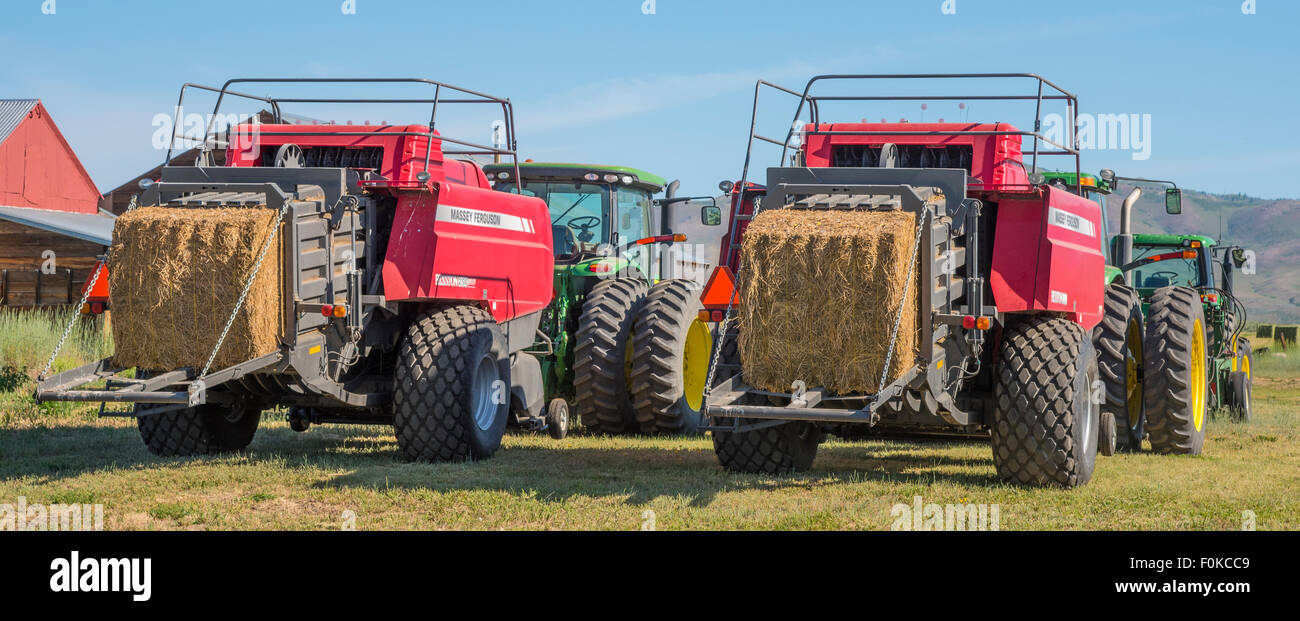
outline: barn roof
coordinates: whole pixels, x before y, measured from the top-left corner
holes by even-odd
[[[33,107],[38,103],[38,99],[0,99],[0,142],[6,140],[9,136],[27,116]]]
[[[115,217],[103,213],[95,214],[72,213],[31,208],[0,206],[0,219],[83,240],[105,246],[111,245]]]

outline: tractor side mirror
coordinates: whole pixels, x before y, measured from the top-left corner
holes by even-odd
[[[701,207],[701,221],[706,226],[717,226],[721,224],[722,220],[722,214],[720,208],[717,203],[715,198],[712,204]]]
[[[1174,215],[1178,215],[1182,213],[1181,198],[1181,190],[1176,188],[1171,188],[1166,190],[1165,204],[1167,214]]]

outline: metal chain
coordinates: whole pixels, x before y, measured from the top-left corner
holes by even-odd
[[[73,314],[48,360],[44,368],[38,377],[44,379],[52,368],[56,359],[80,316],[81,310],[85,305],[103,270],[104,262],[98,262],[89,283],[86,287],[78,304],[74,307]],[[108,257],[105,253],[105,263]]]
[[[922,206],[921,222],[918,227],[912,255],[909,266],[904,292],[892,331],[890,343],[877,387],[877,395],[884,389],[896,344],[897,337],[906,303],[909,296],[923,232],[929,216],[929,208]]]
[[[74,313],[52,353],[39,377],[43,380],[52,368],[55,361],[71,332],[80,314],[80,310],[84,307],[102,272],[108,257],[107,251],[102,262],[98,262],[89,282],[85,289],[79,302],[74,309]],[[127,213],[137,207],[138,195],[132,195],[126,209]]]
[[[289,201],[285,201],[278,212],[274,224],[248,279],[247,280],[234,308],[225,325],[199,377],[206,377],[219,351],[247,297],[269,249],[277,234],[289,205]]]

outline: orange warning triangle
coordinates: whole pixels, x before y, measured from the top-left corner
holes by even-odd
[[[701,301],[706,308],[724,308],[731,304],[734,287],[734,277],[728,266],[723,265],[715,268],[707,284],[701,297]]]

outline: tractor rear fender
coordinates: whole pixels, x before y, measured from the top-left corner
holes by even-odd
[[[990,283],[997,309],[1005,313],[1041,311],[1063,312],[1087,331],[1100,322],[1104,293],[1105,258],[1100,249],[1101,215],[1099,204],[1049,186],[1029,195],[1003,196],[998,204]]]
[[[550,303],[553,292],[553,241],[547,205],[539,199],[450,183],[437,185],[434,190],[403,191],[399,196],[383,269],[384,296],[388,302],[472,300],[488,309],[499,323],[539,311]]]

